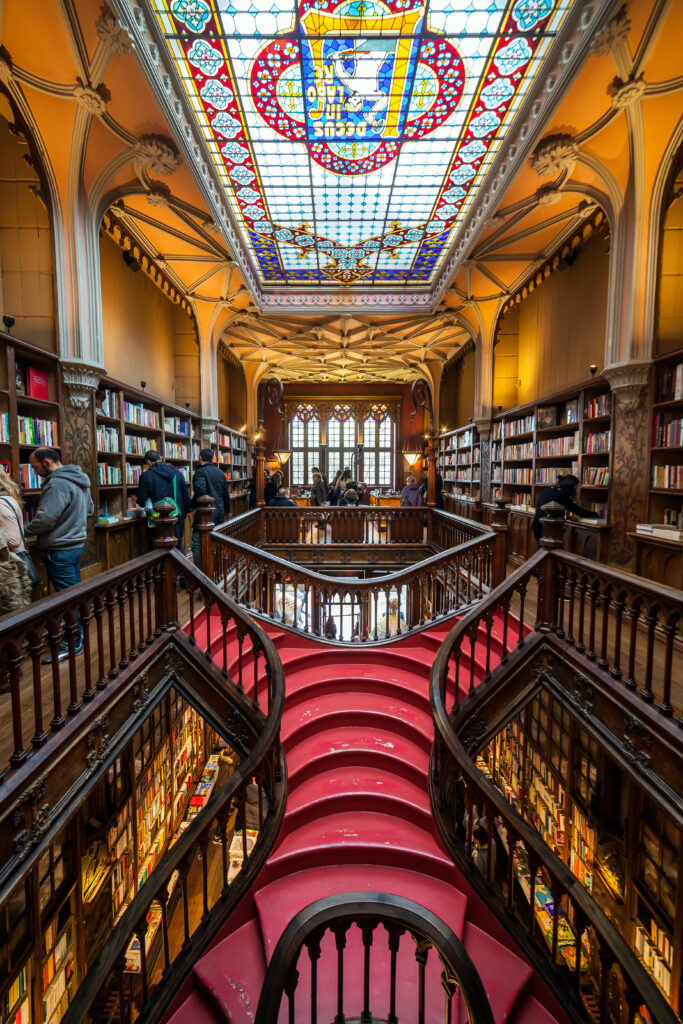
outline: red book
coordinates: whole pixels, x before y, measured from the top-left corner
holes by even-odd
[[[30,367],[27,370],[27,395],[31,397],[43,400],[49,400],[48,378],[46,372]]]

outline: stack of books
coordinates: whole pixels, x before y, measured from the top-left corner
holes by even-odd
[[[636,533],[646,536],[650,536],[661,539],[680,542],[683,541],[683,529],[673,525],[669,525],[661,523],[640,523],[636,525]]]

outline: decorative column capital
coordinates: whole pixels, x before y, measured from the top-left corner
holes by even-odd
[[[123,55],[128,54],[133,48],[132,40],[127,30],[120,23],[114,14],[108,10],[104,10],[101,16],[95,21],[98,36],[103,43],[111,48],[115,53]]]
[[[601,374],[607,380],[614,395],[625,409],[636,409],[643,390],[647,384],[652,360],[638,360],[627,363],[617,364],[606,367]]]
[[[615,47],[626,40],[630,31],[631,23],[626,14],[625,4],[614,18],[594,36],[591,46],[592,52],[598,56],[608,56]]]
[[[163,136],[148,134],[140,137],[133,145],[133,155],[136,172],[140,177],[143,170],[164,176],[172,175],[178,168],[180,161],[178,150],[172,140]]]
[[[216,418],[203,418],[201,421],[201,431],[202,435],[211,434],[216,431],[220,421]]]
[[[91,397],[97,389],[101,378],[105,373],[104,369],[95,366],[91,364],[76,362],[61,362],[60,364],[64,386],[71,406],[75,408],[84,409],[89,405]]]
[[[491,430],[491,419],[486,417],[474,418],[474,424],[478,431],[480,439],[484,443],[489,441]]]

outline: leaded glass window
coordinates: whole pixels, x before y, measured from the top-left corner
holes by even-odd
[[[337,472],[347,467],[354,471],[357,436],[357,424],[348,406],[338,407],[336,415],[328,421],[328,459],[329,476],[332,480]]]
[[[371,487],[383,486],[392,487],[394,483],[394,473],[395,425],[393,419],[387,415],[379,421],[373,417],[365,418],[363,435],[364,441],[363,464],[363,479]]]
[[[292,451],[291,464],[291,482],[293,486],[312,484],[312,467],[320,465],[320,423],[317,413],[309,406],[300,408],[290,424],[290,443]]]

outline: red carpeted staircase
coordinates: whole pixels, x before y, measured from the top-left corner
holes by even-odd
[[[299,910],[325,895],[364,890],[401,895],[422,904],[442,918],[463,941],[482,978],[497,1024],[549,1024],[567,1019],[502,928],[449,859],[433,826],[428,793],[428,771],[433,729],[428,696],[430,667],[435,653],[452,622],[393,644],[376,647],[334,648],[270,628],[284,666],[287,697],[282,729],[289,784],[287,809],[279,840],[256,884],[221,937],[194,967],[193,975],[176,1004],[173,1024],[253,1021],[269,957],[286,925]],[[399,1021],[415,1020],[417,976],[414,954],[403,941],[399,961]],[[336,956],[330,944],[323,952],[319,965],[319,1021],[333,1020],[336,1012]],[[387,1019],[387,953],[373,951],[373,1016]],[[349,992],[358,992],[359,1013],[362,984],[362,946],[354,928],[347,945],[345,982]],[[443,993],[432,960],[428,1021],[443,1020]],[[308,1000],[299,999],[297,1019],[310,1020]],[[301,964],[300,991],[306,989],[306,966]],[[220,625],[212,622],[212,636],[219,637]]]

